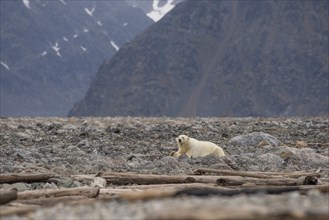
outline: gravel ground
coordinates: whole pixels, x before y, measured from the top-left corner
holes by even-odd
[[[94,118],[0,118],[0,173],[23,172],[51,172],[62,177],[60,182],[56,184],[42,183],[32,183],[0,184],[0,188],[16,187],[20,191],[45,188],[70,187],[82,186],[80,182],[71,180],[68,176],[74,174],[94,174],[100,171],[117,171],[122,172],[131,171],[141,173],[166,174],[189,174],[196,168],[209,168],[232,169],[244,171],[292,171],[305,170],[312,171],[319,170],[323,178],[329,178],[329,116],[309,118],[151,118],[110,117]],[[209,197],[205,198],[191,197],[180,197],[169,199],[130,203],[119,201],[98,201],[91,204],[75,206],[67,206],[60,204],[31,213],[28,218],[35,219],[117,219],[170,218],[172,213],[181,210],[181,218],[186,218],[184,210],[194,205],[198,213],[219,211],[228,212],[244,206],[253,209],[258,213],[290,210],[329,213],[329,200],[328,193],[322,194],[316,191],[311,191],[305,195],[294,192],[275,196],[271,195],[241,195],[230,197]],[[196,139],[214,142],[223,148],[227,156],[220,158],[209,155],[203,158],[188,158],[184,156],[177,159],[168,156],[171,151],[177,151],[175,137],[181,134],[185,134]],[[27,217],[8,216],[3,219],[18,219]]]

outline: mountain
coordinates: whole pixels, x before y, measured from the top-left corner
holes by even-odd
[[[154,23],[139,7],[133,7],[124,1],[102,1],[92,0],[88,1],[48,0],[1,0],[1,56],[0,60],[1,76],[1,116],[65,116],[74,103],[83,98],[91,82],[102,63],[112,56],[126,43],[130,41],[138,34]]]
[[[329,93],[328,88],[328,26],[328,0],[312,1],[256,1],[252,0],[230,1],[204,1],[188,1],[180,3],[158,22],[144,31],[131,42],[122,47],[118,53],[101,66],[85,97],[71,109],[69,116],[182,116],[186,117],[203,116],[283,116],[328,114]]]

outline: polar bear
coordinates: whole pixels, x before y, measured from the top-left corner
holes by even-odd
[[[170,156],[177,158],[185,153],[189,158],[194,157],[203,157],[209,154],[214,154],[219,157],[225,156],[225,154],[222,148],[213,143],[206,141],[200,141],[193,138],[191,138],[185,135],[179,135],[176,139],[179,149],[177,152],[171,152]]]

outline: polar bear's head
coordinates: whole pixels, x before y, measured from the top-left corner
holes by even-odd
[[[176,141],[180,149],[180,150],[187,151],[188,143],[190,138],[188,136],[184,135],[179,135],[176,139]]]
[[[174,151],[170,153],[170,156],[177,158],[181,156],[181,155],[186,153],[188,151],[189,147],[189,142],[190,138],[188,136],[184,135],[179,135],[176,139],[177,145],[178,143],[178,148],[179,148],[177,152],[174,152]]]

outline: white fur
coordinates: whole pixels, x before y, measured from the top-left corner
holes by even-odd
[[[171,156],[176,157],[176,158],[184,154],[186,154],[189,158],[192,157],[203,157],[209,154],[214,154],[219,157],[224,156],[226,155],[222,149],[222,148],[211,142],[205,141],[200,141],[193,138],[191,138],[185,135],[181,135],[176,138],[176,139],[179,149],[177,152],[173,152],[172,151]]]

